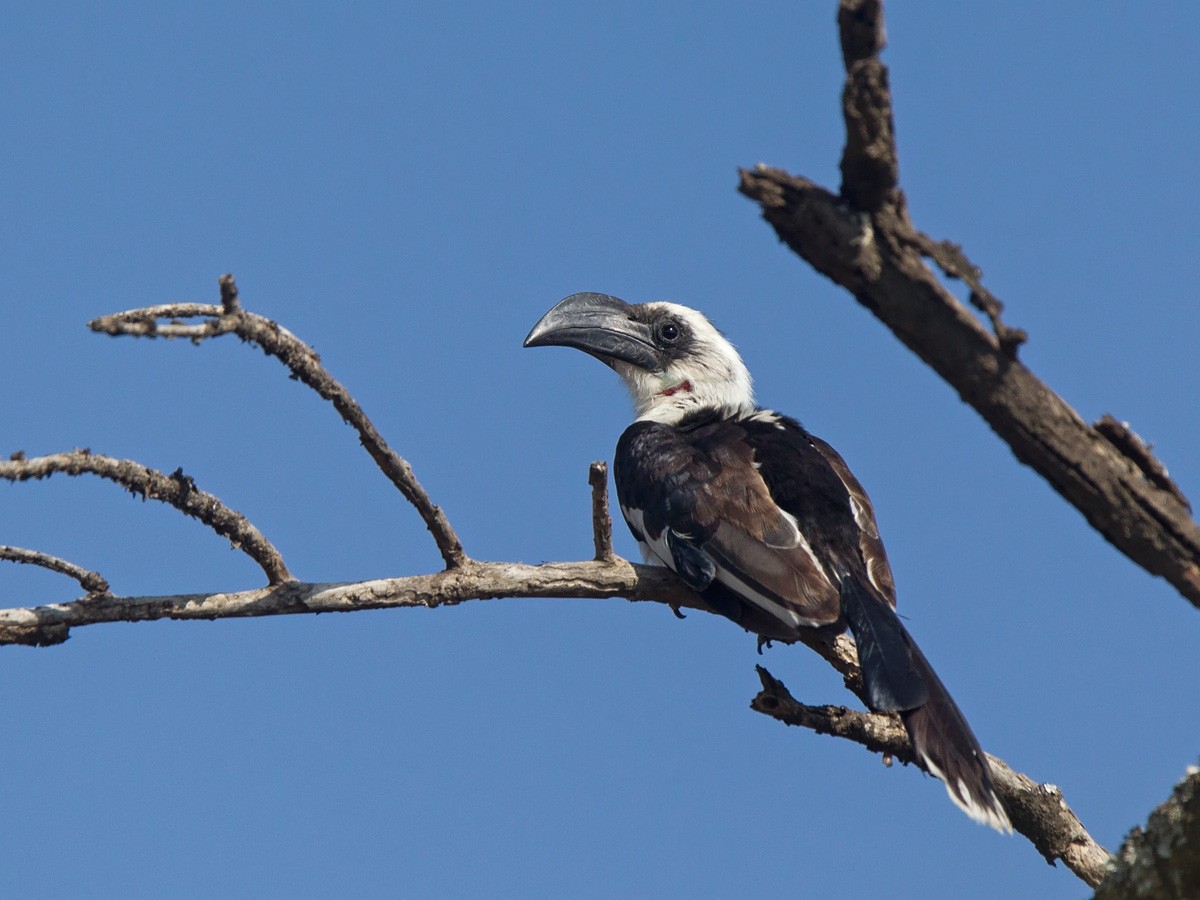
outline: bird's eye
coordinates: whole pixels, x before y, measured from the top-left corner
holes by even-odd
[[[661,342],[669,344],[674,342],[680,337],[681,331],[679,325],[673,322],[666,322],[659,327],[658,336]]]

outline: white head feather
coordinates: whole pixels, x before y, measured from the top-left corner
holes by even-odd
[[[672,303],[657,302],[644,304],[646,308],[668,311],[687,325],[693,338],[686,357],[672,362],[664,372],[653,373],[619,360],[612,364],[630,391],[634,404],[637,419],[676,424],[688,414],[698,409],[713,408],[749,413],[755,408],[751,376],[733,345],[698,311]]]

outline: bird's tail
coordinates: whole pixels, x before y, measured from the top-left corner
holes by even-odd
[[[966,720],[891,606],[855,577],[843,577],[841,591],[843,611],[856,642],[867,696],[872,710],[900,713],[921,766],[944,783],[952,801],[973,819],[1003,832],[1012,832],[1009,817],[994,791],[989,764]]]

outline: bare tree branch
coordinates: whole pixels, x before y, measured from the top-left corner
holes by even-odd
[[[1146,900],[1193,900],[1200,895],[1200,766],[1189,766],[1187,776],[1177,785],[1170,798],[1151,813],[1146,828],[1136,828],[1131,831],[1118,854],[1114,867],[1095,895],[1096,900],[1123,900],[1128,897]]]
[[[307,583],[292,581],[243,592],[130,597],[108,595],[77,602],[0,610],[0,644],[50,645],[65,642],[72,628],[111,622],[133,622],[165,619],[190,620],[356,611],[369,609],[454,606],[471,600],[507,598],[614,598],[662,603],[674,608],[710,611],[671,571],[662,567],[633,565],[615,555],[609,559],[536,565],[472,561],[434,574],[347,583]],[[760,667],[764,688],[751,707],[783,721],[852,740],[908,763],[914,761],[906,733],[894,718],[831,707],[805,707],[791,698],[784,687]],[[1060,835],[1069,825],[1074,840],[1084,846],[1091,840],[1059,798],[1060,812],[1038,817],[1033,800],[1048,790],[1004,767],[996,785],[1017,830],[1026,835],[1044,855],[1051,854],[1075,868],[1069,847],[1059,850]],[[839,671],[850,689],[861,697],[863,690],[854,643],[845,635],[815,633],[804,641]],[[1018,787],[1010,786],[1011,779],[1023,779]]]
[[[278,550],[243,516],[214,496],[198,488],[192,478],[179,469],[169,476],[131,460],[119,459],[78,449],[70,452],[30,458],[18,453],[8,461],[0,461],[0,477],[15,482],[45,478],[59,472],[71,475],[92,474],[119,484],[135,495],[164,502],[207,525],[255,560],[265,573],[271,585],[278,585],[293,579]]]
[[[601,460],[591,463],[589,471],[589,483],[592,489],[592,517],[595,557],[597,561],[610,561],[616,558],[613,550],[612,537],[612,522],[609,510],[608,483],[608,471],[607,464]]]
[[[996,790],[1016,830],[1028,838],[1047,861],[1053,864],[1058,860],[1093,888],[1100,884],[1112,859],[1111,855],[1090,836],[1055,786],[1037,783],[1023,774],[1013,771],[1004,761],[988,754]],[[810,706],[795,700],[784,685],[761,666],[757,668],[764,689],[750,702],[752,709],[785,723],[856,742],[872,751],[908,764],[917,764],[909,739],[898,717],[852,710],[838,706]]]
[[[1200,527],[1191,519],[1189,503],[1147,446],[1124,424],[1107,415],[1093,427],[1016,359],[1027,333],[1002,321],[1003,305],[983,284],[981,270],[951,241],[935,241],[912,225],[900,181],[887,69],[878,57],[885,44],[882,0],[841,0],[838,19],[846,73],[842,104],[847,134],[841,167],[843,180],[837,195],[804,178],[763,166],[741,173],[740,191],[760,204],[763,215],[789,247],[821,273],[848,290],[953,387],[1009,445],[1018,459],[1036,470],[1107,539],[1145,570],[1165,578],[1188,600],[1200,607]],[[1091,886],[1101,883],[1112,857],[1089,836],[1053,786],[1037,784],[992,757],[998,792],[1016,826],[1051,863],[1058,858]],[[796,703],[779,683],[763,672],[764,689],[753,708],[791,723],[847,738],[909,763],[913,759],[904,730],[888,717]],[[933,259],[945,276],[966,282],[971,304],[987,318],[991,333],[953,296],[924,262]]]
[[[609,561],[589,561],[532,565],[518,563],[465,561],[461,566],[432,574],[345,583],[309,583],[293,581],[241,592],[130,597],[110,595],[87,601],[0,610],[0,644],[49,645],[66,641],[72,628],[110,622],[134,622],[164,619],[205,620],[407,607],[433,608],[456,605],[472,600],[545,597],[601,599],[620,596],[633,601],[667,602],[693,609],[705,609],[699,599],[668,570],[658,567],[636,566],[616,557]]]
[[[7,560],[17,563],[35,565],[67,576],[74,579],[91,595],[107,594],[110,590],[109,583],[98,573],[84,568],[67,560],[34,550],[4,545],[0,545],[0,559]]]
[[[886,68],[877,56],[883,45],[882,0],[841,0],[839,20],[847,77],[842,103],[847,129],[840,196],[806,179],[764,166],[741,172],[740,192],[760,203],[763,215],[789,247],[825,276],[847,289],[970,403],[1022,461],[1037,471],[1112,544],[1149,572],[1164,577],[1188,600],[1200,607],[1200,531],[1178,489],[1152,474],[1165,469],[1142,444],[1137,450],[1088,424],[1064,401],[1014,357],[1024,333],[1001,323],[999,301],[983,289],[979,272],[954,245],[936,242],[913,227],[895,174],[898,169]],[[933,258],[948,273],[966,280],[997,332],[992,335],[926,265],[924,257]]]
[[[219,277],[219,289],[222,311],[224,315],[231,316],[241,311],[240,296],[234,277],[229,272]]]
[[[847,138],[840,167],[842,174],[842,194],[857,209],[864,212],[874,212],[896,201],[899,172],[887,69],[878,58],[886,42],[882,11],[882,0],[866,0],[862,2],[840,4],[838,14],[843,60],[847,75],[843,91],[843,108],[847,132]]]
[[[1016,359],[1019,346],[1028,340],[1028,333],[1022,329],[1007,325],[1001,318],[1005,306],[982,283],[983,272],[969,260],[960,246],[950,241],[935,241],[923,233],[917,233],[917,241],[923,255],[934,261],[946,276],[966,283],[970,289],[969,300],[974,307],[986,315],[1002,351],[1011,359]]]
[[[332,403],[342,418],[358,432],[361,444],[392,483],[415,508],[433,537],[447,568],[455,568],[469,560],[456,534],[442,510],[434,504],[416,478],[408,462],[392,450],[366,414],[344,386],[330,375],[315,352],[298,338],[273,321],[241,309],[234,277],[225,274],[220,280],[222,306],[188,303],[153,306],[100,317],[89,323],[91,330],[107,334],[190,339],[194,342],[231,333],[257,346],[286,365],[294,377]],[[178,320],[201,317],[209,319],[201,324],[187,325]]]

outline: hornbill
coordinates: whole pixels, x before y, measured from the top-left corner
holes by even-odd
[[[524,341],[526,347],[554,345],[579,348],[617,371],[631,393],[637,417],[618,439],[613,470],[620,508],[648,563],[667,565],[714,610],[764,639],[795,641],[803,629],[849,629],[855,638],[868,705],[875,711],[899,713],[922,767],[944,782],[951,799],[972,818],[1002,831],[1011,831],[1010,821],[994,790],[988,761],[961,712],[896,614],[893,579],[868,496],[839,454],[793,419],[754,404],[751,377],[736,350],[700,312],[673,303],[655,302],[633,305],[602,293],[576,293],[561,301],[541,318]]]

